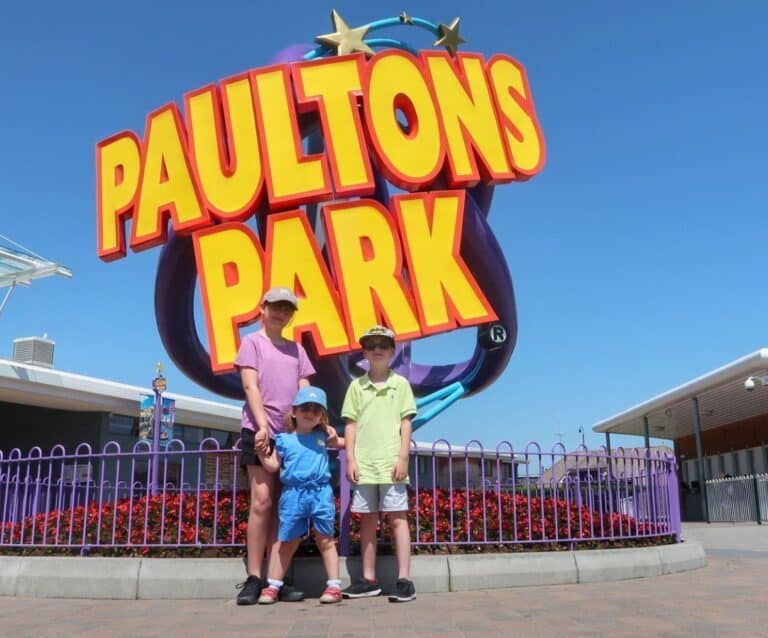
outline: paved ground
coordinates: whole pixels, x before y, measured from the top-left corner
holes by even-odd
[[[346,602],[333,606],[320,606],[315,600],[269,607],[237,607],[233,601],[106,601],[46,599],[0,598],[0,636],[150,637],[193,636],[347,637],[370,636],[395,638],[529,636],[536,638],[592,636],[712,637],[735,636],[768,636],[768,596],[764,585],[768,566],[768,526],[746,525],[685,525],[683,537],[700,541],[707,550],[709,566],[696,571],[660,577],[618,582],[512,589],[465,593],[425,594],[410,603],[395,605],[382,598]]]

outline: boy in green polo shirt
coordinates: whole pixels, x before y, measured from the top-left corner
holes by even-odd
[[[345,434],[348,478],[355,485],[351,510],[361,514],[360,534],[363,571],[363,578],[343,591],[344,598],[357,598],[380,595],[381,591],[375,572],[376,550],[376,531],[380,512],[387,512],[393,534],[398,568],[398,579],[395,590],[389,597],[389,602],[406,602],[416,598],[414,586],[410,579],[410,534],[407,517],[408,507],[408,466],[412,429],[411,419],[417,413],[413,392],[407,380],[388,368],[395,351],[394,332],[383,326],[373,326],[360,339],[364,357],[369,362],[369,372],[351,383],[346,394],[341,415],[346,421]]]

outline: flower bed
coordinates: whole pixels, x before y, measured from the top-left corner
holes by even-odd
[[[17,553],[88,553],[104,555],[241,555],[244,551],[248,510],[248,494],[244,490],[229,494],[200,491],[125,498],[99,505],[81,506],[42,513],[18,522],[5,522],[0,528],[0,550]],[[435,489],[411,493],[411,534],[416,552],[556,550],[577,547],[632,546],[673,542],[668,526],[639,521],[625,514],[596,511],[560,498],[541,498],[524,494],[489,490],[459,490]],[[353,545],[359,540],[359,516],[351,514],[351,539]],[[313,554],[313,545],[307,542],[304,553]]]

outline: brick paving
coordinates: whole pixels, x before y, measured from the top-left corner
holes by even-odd
[[[233,600],[135,601],[109,601],[52,599],[0,598],[0,636],[148,637],[153,636],[259,636],[303,638],[372,636],[390,638],[531,636],[537,638],[561,636],[662,637],[768,636],[768,598],[764,584],[768,566],[768,527],[752,526],[688,527],[689,536],[712,546],[708,566],[699,570],[654,578],[614,582],[421,595],[411,603],[391,604],[384,597],[343,602],[339,605],[321,606],[314,600],[270,606],[237,607]]]

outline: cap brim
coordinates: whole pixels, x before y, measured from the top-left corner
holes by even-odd
[[[318,405],[322,408],[326,410],[327,410],[327,406],[323,403],[319,401],[313,400],[308,400],[306,401],[302,401],[298,403],[294,403],[293,402],[292,407],[299,407],[303,405],[314,404],[314,405]]]
[[[298,304],[292,300],[288,299],[281,299],[269,300],[265,298],[262,303],[265,304],[273,304],[283,302],[290,304],[294,309],[294,310],[298,310]]]

